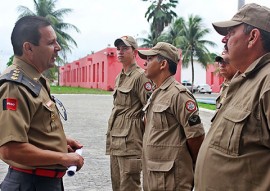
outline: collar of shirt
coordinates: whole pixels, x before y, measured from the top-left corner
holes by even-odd
[[[242,77],[246,77],[252,74],[257,71],[257,70],[261,68],[267,64],[269,64],[270,60],[270,53],[268,53],[264,55],[256,60],[247,68],[245,72],[241,74]]]
[[[13,64],[16,68],[17,67],[22,70],[25,74],[26,75],[30,78],[36,80],[34,81],[38,81],[42,75],[42,74],[37,71],[34,67],[29,64],[26,63],[22,60],[15,56],[14,55]]]
[[[133,71],[137,68],[137,64],[136,63],[132,63],[134,64],[131,64],[128,70],[126,71],[128,72],[124,72],[124,71],[122,68],[121,74],[126,74],[124,75],[129,76],[132,72]]]
[[[158,89],[160,89],[164,90],[168,88],[175,80],[174,81],[174,76],[171,76],[167,78],[161,85]]]

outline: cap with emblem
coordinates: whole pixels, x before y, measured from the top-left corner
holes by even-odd
[[[114,43],[115,47],[117,47],[121,42],[125,44],[126,46],[130,46],[134,48],[135,49],[139,48],[138,47],[138,45],[134,38],[131,36],[123,36],[120,38],[116,39]]]
[[[178,49],[174,46],[168,43],[164,42],[158,42],[154,47],[149,50],[138,50],[139,56],[143,59],[147,59],[147,56],[154,56],[159,54],[159,55],[163,56],[168,59],[169,59],[175,63],[176,64],[178,63],[180,59],[180,55]]]
[[[268,32],[270,32],[270,9],[267,7],[263,6],[253,3],[249,4],[247,4],[242,7],[233,17],[232,19],[228,21],[218,22],[213,23],[213,26],[218,33],[224,36],[228,34],[228,28],[231,27],[239,25],[243,23],[245,23]]]

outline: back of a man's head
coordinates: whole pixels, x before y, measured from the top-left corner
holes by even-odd
[[[29,42],[35,45],[39,45],[40,35],[39,29],[43,27],[50,26],[51,24],[46,18],[37,16],[26,16],[21,18],[16,22],[11,35],[11,41],[13,48],[14,54],[20,57],[23,53],[22,49],[23,47],[24,42]]]

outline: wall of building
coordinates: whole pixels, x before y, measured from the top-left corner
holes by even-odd
[[[112,91],[114,87],[115,78],[122,68],[122,64],[117,60],[116,48],[109,47],[90,55],[88,55],[80,59],[67,64],[59,68],[59,85],[62,86],[85,87],[86,88],[96,88],[105,90]],[[181,61],[178,65],[177,71],[175,76],[176,80],[181,81]],[[138,56],[136,56],[136,60],[139,66],[143,68],[145,61]],[[178,52],[181,53],[181,51]]]
[[[206,73],[206,83],[210,85],[212,87],[212,91],[215,93],[218,93],[220,90],[221,84],[223,83],[224,79],[223,77],[219,75],[218,71],[218,67],[216,62],[215,64],[208,65],[208,67]]]

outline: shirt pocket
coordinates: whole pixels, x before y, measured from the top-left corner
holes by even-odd
[[[131,107],[131,92],[132,88],[121,87],[117,87],[119,88],[114,92],[113,97],[114,95],[114,105],[118,105],[127,107]]]
[[[127,145],[126,141],[127,141],[126,137],[128,136],[129,132],[130,129],[128,128],[121,129],[115,128],[117,129],[112,129],[111,133],[110,133],[112,138],[111,145],[111,149],[117,149],[115,150],[120,149],[120,150],[124,149],[124,151],[127,147]]]
[[[170,106],[165,104],[163,105],[159,104],[155,104],[152,109],[153,111],[153,128],[155,129],[164,130],[168,130],[168,128],[169,128],[167,119],[166,115],[166,111],[169,107]]]
[[[219,124],[217,128],[211,141],[211,146],[227,154],[234,156],[238,156],[240,153],[239,145],[240,145],[242,131],[247,119],[251,112],[243,109],[235,108],[231,108],[224,114],[223,118]]]
[[[174,165],[174,161],[152,161],[148,160],[147,163],[147,168],[149,176],[148,177],[148,181],[149,189],[152,190],[162,191],[163,190],[174,190],[175,186],[174,170],[173,169]]]

